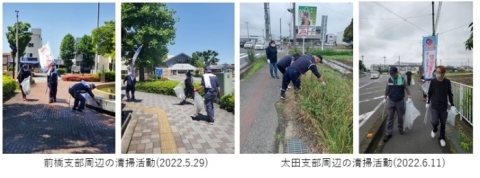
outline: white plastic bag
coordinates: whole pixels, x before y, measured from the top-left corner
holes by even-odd
[[[447,121],[450,125],[455,126],[455,120],[456,116],[458,113],[456,109],[450,109],[448,112]]]
[[[182,100],[186,99],[185,98],[185,95],[184,90],[182,86],[182,83],[181,83],[177,85],[174,89],[175,92],[177,97],[181,99]]]
[[[406,112],[405,112],[403,128],[406,129],[411,129],[415,120],[419,115],[420,117],[420,111],[416,109],[413,103],[414,102],[407,102],[406,105]]]
[[[195,92],[194,97],[195,103],[194,103],[196,110],[196,114],[200,113],[203,109],[204,107],[204,102],[202,96],[197,92]]]
[[[27,95],[29,94],[31,90],[30,83],[30,76],[26,78],[21,82],[21,84],[23,92]]]
[[[427,95],[429,88],[429,86],[430,82],[428,80],[426,83],[425,81],[422,85],[422,88],[425,94],[426,93]]]
[[[414,80],[410,80],[412,81],[412,85],[415,85],[415,81]]]

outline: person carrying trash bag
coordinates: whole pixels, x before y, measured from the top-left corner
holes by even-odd
[[[386,134],[383,141],[386,142],[392,137],[394,117],[395,112],[397,113],[398,121],[398,128],[400,135],[404,134],[403,126],[404,122],[403,117],[405,113],[406,108],[405,107],[405,103],[404,99],[405,95],[405,91],[407,93],[408,97],[407,103],[412,102],[410,92],[408,87],[404,78],[398,74],[398,69],[395,67],[391,67],[389,72],[391,77],[388,80],[385,91],[385,97],[383,101],[383,105],[388,103],[388,118],[386,128]]]
[[[31,76],[31,73],[26,64],[25,63],[22,67],[22,69],[18,72],[17,79],[22,93],[22,97],[23,101],[27,101],[26,95],[23,89],[22,90],[22,86],[21,84],[23,81],[24,80]]]
[[[307,71],[311,70],[313,74],[317,77],[319,82],[322,82],[322,85],[325,85],[323,78],[319,72],[317,68],[317,63],[323,63],[322,61],[323,59],[321,55],[312,55],[308,54],[300,57],[286,69],[286,73],[283,77],[282,81],[281,96],[280,94],[281,99],[285,99],[285,93],[287,88],[291,81],[294,84],[294,88],[296,91],[300,90],[301,86],[300,78],[303,73],[304,75]]]
[[[184,92],[184,96],[185,96],[183,100],[180,104],[180,105],[184,105],[186,102],[187,97],[192,97],[190,98],[194,99],[194,90],[193,79],[192,75],[190,71],[189,70],[186,74],[187,77],[184,82],[185,86]]]
[[[217,78],[212,72],[210,67],[206,67],[205,72],[205,73],[202,78],[201,85],[201,86],[193,91],[197,92],[202,89],[204,89],[205,96],[205,100],[204,102],[206,110],[208,117],[208,121],[212,126],[214,123],[214,103],[216,100],[218,96],[219,99],[220,95],[220,91],[221,91],[219,82]]]
[[[431,119],[432,128],[431,135],[434,139],[438,130],[438,126],[440,123],[440,134],[438,138],[441,146],[445,147],[446,143],[445,142],[445,132],[446,122],[448,114],[447,110],[448,108],[448,104],[450,101],[450,110],[456,111],[453,100],[453,95],[451,87],[451,81],[445,77],[446,67],[439,65],[435,71],[435,75],[436,79],[430,81],[430,85],[428,91],[428,98],[426,106],[426,110],[430,109],[432,114]]]
[[[92,90],[96,88],[96,86],[92,83],[89,84],[83,81],[82,81],[79,83],[75,84],[71,87],[70,87],[68,91],[70,95],[74,98],[74,105],[72,109],[72,111],[76,111],[80,113],[83,113],[83,110],[85,107],[86,100],[84,96],[81,94],[88,93],[93,100],[99,105],[100,105],[100,102],[97,100],[92,92]]]
[[[129,71],[127,75],[124,79],[123,81],[124,85],[126,81],[126,91],[127,101],[135,101],[135,90],[136,78],[132,75],[130,71]],[[130,96],[131,93],[131,98]]]
[[[54,63],[52,63],[50,68],[47,73],[47,79],[49,90],[50,90],[49,95],[49,103],[57,102],[56,101],[56,97],[57,93],[58,85],[59,78],[60,76],[57,69],[56,68],[56,64]]]

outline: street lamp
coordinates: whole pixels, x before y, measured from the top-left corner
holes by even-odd
[[[249,22],[245,22],[247,26],[247,33],[248,39],[250,42],[249,29],[249,25],[248,27]]]
[[[19,16],[18,15],[19,11],[17,10],[15,10],[16,14],[17,21],[16,24],[16,48],[15,48],[16,50],[15,61],[13,65],[14,65],[13,79],[14,77],[15,79],[15,71],[16,73],[19,69],[18,67],[19,65],[19,59],[18,46],[19,48],[18,39],[18,28],[19,30],[18,24],[18,20]]]
[[[264,41],[265,39],[265,34],[264,29],[262,29],[263,39]]]

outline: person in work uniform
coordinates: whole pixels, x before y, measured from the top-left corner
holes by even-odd
[[[446,145],[445,140],[445,134],[446,122],[448,114],[448,105],[450,102],[450,109],[456,111],[453,99],[453,94],[451,85],[451,81],[445,77],[446,69],[444,66],[437,66],[435,75],[436,79],[431,80],[428,92],[428,100],[426,105],[426,109],[430,108],[431,103],[431,108],[432,118],[431,122],[432,126],[431,137],[434,138],[438,130],[438,126],[440,123],[440,134],[439,138],[440,144],[443,148]]]
[[[202,78],[201,85],[201,86],[193,91],[197,92],[202,89],[204,89],[205,93],[205,101],[204,101],[208,117],[208,120],[211,125],[215,124],[214,123],[214,103],[218,96],[219,98],[220,96],[220,90],[221,92],[219,81],[215,75],[213,75],[210,67],[205,68],[205,73]]]
[[[50,68],[47,73],[47,78],[48,86],[50,90],[49,95],[49,103],[51,103],[56,102],[56,97],[57,93],[58,85],[59,78],[60,76],[57,69],[56,68],[56,64],[54,63],[52,63]]]
[[[68,91],[70,95],[74,98],[74,105],[72,109],[72,111],[76,111],[82,113],[83,113],[83,110],[85,107],[86,100],[84,96],[81,94],[88,93],[93,100],[99,105],[100,105],[100,102],[97,100],[92,92],[92,90],[96,88],[96,86],[92,83],[89,84],[83,81],[82,81],[79,83],[75,84],[71,87],[70,87]]]
[[[187,77],[184,82],[185,84],[185,88],[184,90],[185,96],[184,100],[179,104],[184,105],[186,102],[187,97],[192,97],[190,98],[194,99],[194,88],[192,75],[190,71],[189,70],[186,74]]]
[[[405,113],[405,100],[404,102],[405,92],[406,92],[408,96],[408,103],[412,102],[410,92],[408,86],[409,85],[405,85],[405,79],[398,74],[398,69],[395,67],[391,67],[389,72],[391,77],[388,80],[385,91],[385,97],[383,101],[383,105],[388,103],[388,118],[386,128],[386,134],[384,138],[384,142],[386,142],[392,137],[393,127],[394,115],[397,111],[398,121],[398,128],[400,135],[404,135],[403,126],[403,117]]]
[[[301,84],[300,79],[301,75],[306,73],[306,72],[310,70],[318,79],[318,81],[322,82],[322,85],[325,85],[323,78],[319,72],[317,68],[316,64],[321,63],[323,59],[321,55],[312,55],[308,54],[300,57],[294,62],[286,69],[286,74],[283,76],[281,94],[281,99],[285,99],[285,93],[290,82],[293,82],[295,90],[297,90],[297,91],[301,89]]]
[[[407,71],[405,74],[407,78],[407,83],[409,87],[411,85],[412,75],[413,75],[411,71]]]
[[[127,76],[125,76],[123,83],[125,84],[126,81],[126,91],[127,101],[135,101],[135,90],[136,78],[130,73],[132,72],[128,72]],[[130,94],[131,92],[131,96],[130,98]]]
[[[26,95],[23,90],[22,87],[21,83],[22,83],[24,79],[29,78],[27,77],[31,76],[31,73],[26,64],[24,64],[18,74],[17,77],[18,82],[22,93],[22,97],[23,101],[27,101]]]
[[[298,53],[293,54],[295,55],[288,55],[284,57],[279,61],[277,63],[277,67],[280,72],[284,75],[285,75],[286,69],[288,67],[296,60],[300,57],[300,54]]]

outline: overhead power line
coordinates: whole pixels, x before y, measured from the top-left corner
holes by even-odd
[[[467,23],[467,24],[462,25],[458,27],[451,29],[440,33],[438,34],[443,34],[456,30],[461,28],[465,26],[467,26],[471,23]]]
[[[383,8],[389,12],[393,14],[398,17],[414,26],[419,29],[427,33],[428,35],[429,31],[428,33],[426,30],[424,30],[411,22],[397,14],[392,11],[381,4],[377,2],[374,2],[374,3]]]
[[[360,18],[358,19],[363,19],[378,20],[391,20],[400,19],[404,20],[401,18],[397,18],[394,17],[390,18]],[[430,17],[431,15],[432,14],[429,14],[425,15],[421,15],[417,16],[405,17],[405,19],[421,18],[422,17]]]

